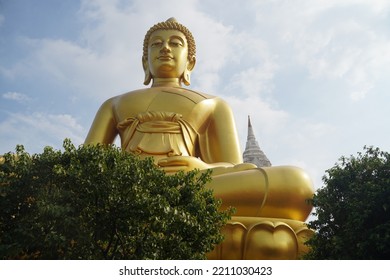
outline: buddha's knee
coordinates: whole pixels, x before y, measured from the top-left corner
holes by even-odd
[[[312,182],[307,174],[300,168],[289,166],[278,166],[274,167],[261,168],[267,175],[267,182],[268,188],[267,193],[266,202],[260,213],[261,216],[265,216],[292,219],[305,221],[312,209],[312,205],[308,202],[313,196],[314,190]]]

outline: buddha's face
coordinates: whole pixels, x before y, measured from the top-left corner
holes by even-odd
[[[186,38],[182,32],[175,30],[155,30],[150,37],[148,47],[148,60],[149,70],[153,78],[180,78],[186,69],[188,60],[188,46]]]

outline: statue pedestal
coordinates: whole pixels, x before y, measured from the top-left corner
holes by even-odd
[[[304,222],[295,220],[273,218],[245,217],[234,216],[222,230],[226,239],[207,255],[208,259],[219,260],[257,260],[298,259],[302,257],[309,249],[304,243],[315,233],[308,228]]]

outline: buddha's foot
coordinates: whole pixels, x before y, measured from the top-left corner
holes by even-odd
[[[208,259],[270,259],[299,259],[308,251],[308,247],[304,243],[315,233],[307,227],[304,222],[300,221],[285,219],[250,217],[242,217],[234,216],[223,229],[223,234],[225,235],[225,239],[222,243],[215,247],[213,251],[208,254]]]

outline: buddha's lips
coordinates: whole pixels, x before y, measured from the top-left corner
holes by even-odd
[[[158,59],[161,60],[169,60],[174,58],[171,56],[159,56]]]

